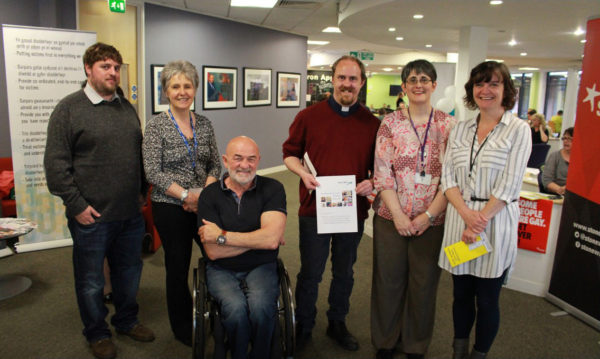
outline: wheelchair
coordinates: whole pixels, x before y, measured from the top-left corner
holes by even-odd
[[[203,257],[198,259],[198,267],[193,269],[193,326],[192,347],[193,359],[203,359],[208,358],[207,354],[209,347],[208,338],[211,333],[214,340],[213,359],[225,359],[227,355],[227,343],[225,330],[221,322],[218,305],[208,292],[206,281],[206,261]],[[290,279],[283,262],[278,257],[277,266],[280,292],[277,302],[277,319],[272,341],[271,358],[293,358],[295,343],[295,329],[294,306]]]

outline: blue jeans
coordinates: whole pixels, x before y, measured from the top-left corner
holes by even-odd
[[[113,292],[113,301],[116,312],[111,319],[111,323],[118,331],[129,331],[137,323],[138,305],[136,299],[143,264],[141,258],[142,241],[145,230],[143,216],[140,214],[128,220],[95,223],[91,225],[81,225],[74,218],[69,218],[68,225],[73,241],[73,259],[76,294],[81,318],[84,325],[83,335],[91,342],[112,336],[105,319],[108,311],[103,302],[103,289],[104,285],[103,266],[104,257],[108,259]]]
[[[248,272],[236,272],[225,269],[211,263],[207,263],[206,272],[208,292],[215,298],[219,306],[222,320],[232,352],[232,359],[252,358],[269,359],[272,338],[277,316],[277,299],[279,295],[279,281],[277,271],[277,262],[261,265]],[[252,349],[248,357],[248,344],[252,342]]]
[[[354,285],[353,272],[353,265],[357,258],[357,250],[364,228],[364,221],[358,221],[358,232],[349,233],[317,234],[316,217],[299,217],[299,227],[300,237],[299,241],[301,264],[301,268],[297,277],[296,294],[296,320],[301,331],[310,332],[314,326],[317,311],[316,304],[318,293],[318,287],[328,259],[331,241],[332,279],[328,296],[329,308],[327,314],[328,320],[335,320],[344,321],[349,311],[349,299]]]

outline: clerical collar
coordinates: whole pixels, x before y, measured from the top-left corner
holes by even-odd
[[[106,100],[87,82],[83,90],[86,95],[91,102],[95,105],[97,105],[103,102],[103,101],[107,102],[111,102],[117,99],[120,101],[120,98],[118,94],[114,93],[112,98],[108,101]]]
[[[343,106],[336,102],[333,96],[330,96],[328,101],[331,108],[338,114],[343,117],[346,117],[351,115],[357,111],[360,107],[361,106],[359,102],[358,101],[351,106]]]

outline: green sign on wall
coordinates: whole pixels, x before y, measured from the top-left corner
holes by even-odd
[[[357,58],[361,60],[368,60],[373,61],[374,59],[374,54],[373,52],[361,51],[351,51],[349,55]]]
[[[125,5],[126,0],[109,0],[108,2],[110,11],[113,12],[123,13],[125,12],[126,4]]]

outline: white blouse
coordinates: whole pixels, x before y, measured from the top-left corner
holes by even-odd
[[[497,278],[514,263],[517,252],[519,212],[518,200],[524,174],[532,146],[529,126],[525,122],[507,111],[485,141],[480,144],[474,138],[477,127],[476,117],[470,120],[458,122],[451,132],[443,165],[441,183],[443,192],[457,186],[461,193],[469,193],[469,198],[476,198],[481,200],[465,200],[466,205],[471,209],[478,211],[484,208],[487,202],[482,200],[489,199],[491,195],[505,202],[506,206],[489,220],[485,232],[492,247],[492,252],[452,268],[443,249],[449,245],[460,241],[466,225],[454,206],[449,202],[446,214],[444,238],[438,264],[442,268],[456,275],[468,274],[484,278]]]

